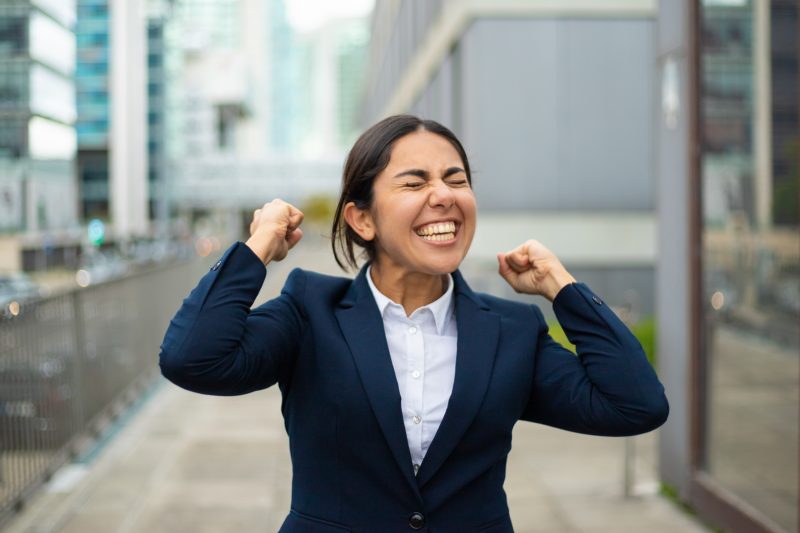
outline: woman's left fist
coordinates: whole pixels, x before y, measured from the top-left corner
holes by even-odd
[[[569,274],[558,259],[551,251],[538,241],[534,240],[528,240],[510,252],[504,253],[498,253],[499,273],[516,292],[543,296],[552,301],[564,285],[577,281]]]

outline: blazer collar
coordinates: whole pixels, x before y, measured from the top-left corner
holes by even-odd
[[[477,414],[487,390],[492,371],[500,331],[500,317],[489,310],[488,305],[469,288],[459,271],[453,272],[455,308],[458,333],[456,369],[453,390],[444,417],[415,478],[402,416],[400,393],[388,348],[380,312],[366,280],[366,264],[353,281],[335,314],[352,354],[364,388],[385,438],[400,469],[418,497],[420,488],[432,478],[456,446]]]
[[[369,299],[372,295],[366,277],[368,268],[370,263],[366,263],[360,270],[354,279],[344,297],[340,300],[339,305],[343,307],[351,307],[364,298]],[[474,305],[483,310],[489,310],[489,307],[479,295],[473,292],[464,279],[459,270],[455,270],[451,275],[454,282],[454,298],[463,297],[468,298]]]
[[[453,298],[454,292],[453,288],[454,284],[452,275],[448,273],[447,280],[447,288],[444,294],[439,298],[433,302],[422,307],[421,309],[427,308],[431,312],[436,330],[440,336],[444,332],[453,312],[454,304]],[[379,291],[373,282],[370,273],[370,267],[368,264],[365,276],[367,282],[371,293],[377,304],[381,314],[385,319],[386,308],[391,305],[405,316],[405,312],[400,304],[395,302]]]

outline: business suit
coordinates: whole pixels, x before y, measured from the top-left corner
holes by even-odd
[[[242,242],[232,245],[188,297],[166,331],[160,358],[162,373],[173,382],[195,392],[223,395],[243,394],[278,383],[283,397],[282,407],[293,463],[292,510],[280,530],[287,532],[400,531],[463,532],[467,531],[512,532],[503,484],[513,425],[522,419],[593,435],[629,435],[649,431],[664,423],[669,408],[662,387],[633,335],[589,288],[579,282],[563,288],[554,301],[556,315],[581,355],[580,360],[550,339],[541,311],[534,306],[472,292],[458,271],[453,274],[458,343],[454,386],[445,416],[415,477],[400,409],[400,395],[389,354],[380,315],[362,270],[354,280],[327,276],[296,269],[291,273],[280,296],[250,311],[267,272],[259,258]]]

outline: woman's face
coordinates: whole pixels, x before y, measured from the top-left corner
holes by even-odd
[[[376,262],[382,268],[399,268],[404,273],[416,272],[434,275],[449,273],[457,269],[469,249],[476,228],[476,201],[458,152],[446,138],[424,130],[420,130],[402,137],[394,143],[388,165],[377,177],[373,185],[373,204],[370,211],[375,237]]]

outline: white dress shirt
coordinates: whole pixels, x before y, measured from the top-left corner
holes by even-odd
[[[375,286],[371,278],[371,266],[367,269],[368,283],[382,316],[387,342],[401,397],[401,408],[415,475],[443,419],[454,383],[457,345],[457,330],[454,309],[452,276],[448,274],[448,286],[445,293],[437,300],[414,311],[410,316],[406,315],[404,308],[381,293]]]

